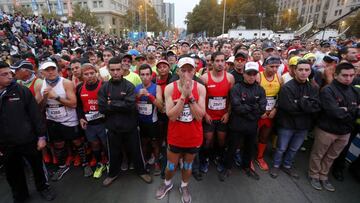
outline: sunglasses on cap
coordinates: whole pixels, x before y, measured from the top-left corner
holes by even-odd
[[[242,62],[248,61],[247,60],[247,59],[239,57],[235,59],[236,61],[241,63]]]
[[[275,56],[271,56],[267,58],[266,58],[264,62],[264,65],[273,64],[281,64],[281,60],[280,57]]]

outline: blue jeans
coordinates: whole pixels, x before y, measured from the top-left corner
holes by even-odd
[[[297,151],[298,151],[301,146],[308,131],[306,130],[297,130],[281,128],[278,131],[277,149],[276,150],[274,157],[274,162],[273,166],[277,168],[279,168],[281,164],[286,168],[291,168],[292,166],[293,161]],[[283,159],[282,161],[283,157],[284,155],[284,161]]]

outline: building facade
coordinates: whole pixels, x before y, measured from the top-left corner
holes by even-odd
[[[165,19],[164,21],[167,27],[172,28],[176,27],[175,26],[175,7],[174,3],[164,3],[164,12],[165,16],[164,14]]]
[[[0,9],[6,12],[14,12],[14,1],[19,6],[31,9],[39,14],[46,12],[50,9],[52,12],[56,12],[58,15],[69,16],[72,14],[72,8],[71,10],[73,4],[79,4],[83,7],[87,7],[98,19],[100,23],[100,27],[107,33],[122,36],[126,33],[124,20],[124,16],[129,8],[129,0],[15,0],[0,0]],[[60,2],[60,6],[59,6],[58,2]]]
[[[359,6],[360,6],[360,0],[277,0],[278,10],[278,14],[277,19],[280,23],[280,16],[284,12],[297,12],[299,18],[303,25],[313,21],[315,26],[321,27],[325,25],[330,23],[336,19],[342,16],[351,10]]]

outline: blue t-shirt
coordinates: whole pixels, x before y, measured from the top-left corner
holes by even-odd
[[[137,104],[139,119],[140,122],[145,123],[151,124],[156,122],[158,121],[157,110],[156,106],[151,102],[147,96],[141,96],[139,100],[138,98]],[[153,83],[151,83],[151,84],[147,89],[148,92],[155,97],[156,97],[156,91],[157,85]],[[135,89],[135,93],[138,94],[140,90],[144,88],[143,85],[144,84],[138,84]]]

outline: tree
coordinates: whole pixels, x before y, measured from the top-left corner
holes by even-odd
[[[99,22],[97,17],[91,12],[90,11],[88,7],[81,7],[80,4],[75,4],[73,7],[73,13],[72,17],[68,18],[72,21],[78,21],[84,23],[88,26],[92,27],[97,30],[100,30],[100,22]]]
[[[160,21],[158,15],[155,10],[151,5],[147,3],[146,8],[146,14],[145,11],[145,5],[143,0],[137,0],[133,1],[133,7],[128,9],[127,12],[124,17],[125,21],[125,25],[129,30],[140,31],[145,31],[146,29],[146,16],[147,18],[147,28],[148,32],[152,32],[159,33],[159,32],[167,30],[167,29],[164,23]]]
[[[298,17],[298,14],[296,10],[283,10],[280,15],[280,23],[277,29],[282,30],[288,29],[295,30],[301,25],[301,23]]]
[[[43,16],[47,19],[60,19],[60,18],[56,13],[55,11],[51,11],[51,13],[49,13],[47,9],[43,9],[41,15]]]
[[[355,16],[350,17],[345,20],[345,22],[343,26],[346,27],[350,26],[349,30],[346,33],[347,36],[354,36],[359,38],[360,36],[360,20],[359,22],[360,16],[360,10],[358,10],[355,14]]]
[[[274,29],[275,25],[275,16],[277,12],[276,0],[226,0],[225,31],[226,32],[230,29],[242,25],[249,29],[259,29],[262,22],[262,28]],[[216,0],[201,0],[186,17],[186,21],[188,33],[197,33],[205,31],[207,32],[209,36],[217,36],[221,34],[222,30],[223,18],[224,0],[222,0],[219,5]]]
[[[28,8],[18,5],[19,6],[15,6],[14,11],[14,13],[19,13],[23,15],[24,16],[31,16],[32,14],[32,10],[29,8]]]

